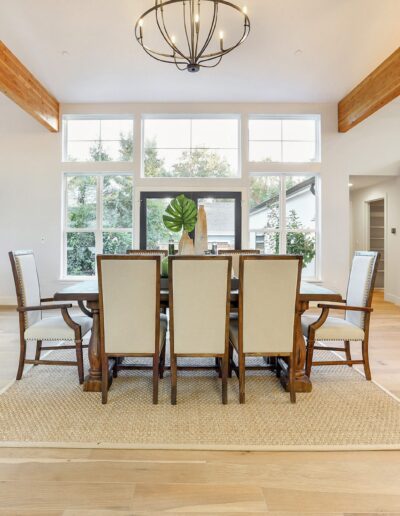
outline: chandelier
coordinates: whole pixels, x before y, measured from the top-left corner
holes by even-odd
[[[217,66],[225,55],[231,52],[244,42],[250,33],[250,22],[246,7],[241,8],[226,0],[155,0],[155,5],[142,14],[135,26],[135,37],[147,54],[159,61],[175,64],[179,70],[187,70],[191,72],[198,72],[202,67],[209,68]],[[230,37],[227,42],[224,30],[229,24],[231,32],[237,31],[239,35],[235,38]],[[222,26],[222,16],[226,25]]]

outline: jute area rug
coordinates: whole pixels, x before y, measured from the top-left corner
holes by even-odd
[[[108,405],[102,405],[100,393],[84,393],[77,382],[77,373],[74,367],[58,367],[40,366],[29,369],[21,381],[15,383],[0,396],[0,446],[83,447],[162,449],[254,450],[345,450],[400,449],[400,405],[397,399],[347,366],[313,368],[313,393],[297,395],[297,404],[292,405],[274,373],[257,371],[246,375],[246,405],[238,404],[238,381],[235,376],[229,380],[229,405],[221,405],[221,383],[214,371],[178,372],[178,405],[170,405],[170,377],[168,372],[160,384],[159,404],[155,406],[151,403],[152,390],[150,371],[137,371],[121,372],[110,389]],[[67,359],[69,351],[56,351],[51,358]],[[321,359],[329,359],[329,352],[321,352]]]

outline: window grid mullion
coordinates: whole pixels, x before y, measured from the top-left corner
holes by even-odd
[[[287,243],[286,242],[286,183],[286,176],[280,175],[280,254],[286,254]]]

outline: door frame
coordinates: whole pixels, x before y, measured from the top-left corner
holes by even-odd
[[[171,191],[165,190],[163,191],[140,191],[140,232],[139,236],[140,246],[142,250],[146,249],[147,237],[147,199],[152,199],[173,198],[183,194],[188,198],[193,200],[197,204],[198,198],[213,197],[220,199],[235,199],[235,249],[241,249],[242,243],[242,192],[234,191]],[[195,235],[194,231],[189,234],[193,238]]]

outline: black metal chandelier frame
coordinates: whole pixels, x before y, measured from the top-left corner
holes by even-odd
[[[230,53],[244,42],[250,33],[250,20],[245,10],[226,0],[155,0],[155,5],[143,13],[136,23],[135,28],[135,37],[146,53],[158,61],[175,64],[179,70],[187,70],[191,72],[197,72],[202,68],[212,68],[218,65],[226,54]],[[215,33],[218,22],[219,5],[227,6],[239,12],[244,18],[243,32],[237,43],[229,47],[224,47],[223,37],[220,36],[220,50],[216,52],[206,53]],[[166,26],[164,11],[173,4],[182,4],[183,20],[184,29],[187,46],[187,52],[179,48]],[[171,49],[171,53],[160,52],[152,49],[145,45],[143,36],[145,19],[152,15],[154,14],[157,26],[164,40]],[[203,42],[200,41],[201,13],[201,6],[206,3],[213,3],[213,15],[207,36]]]

